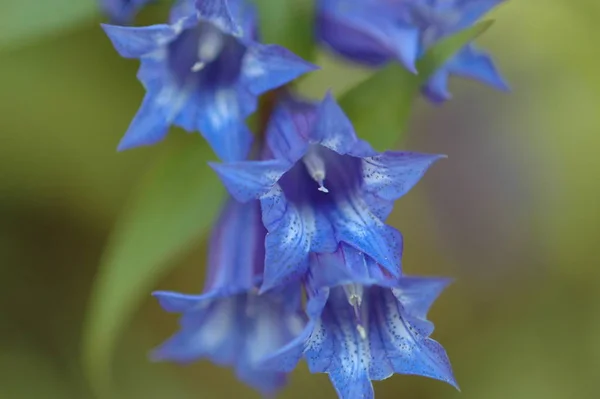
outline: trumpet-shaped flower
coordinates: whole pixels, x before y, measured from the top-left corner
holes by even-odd
[[[239,160],[246,158],[252,137],[245,124],[245,119],[256,110],[258,95],[286,83],[316,68],[282,47],[275,45],[264,45],[255,41],[255,11],[243,0],[202,0],[195,3],[195,13],[189,14],[189,3],[185,2],[176,6],[171,15],[171,23],[144,27],[127,27],[104,25],[104,29],[121,56],[128,58],[139,58],[141,62],[138,77],[146,89],[146,94],[141,106],[119,145],[120,150],[157,143],[163,139],[171,125],[179,126],[190,132],[199,130],[220,158],[226,160]]]
[[[399,62],[412,72],[416,72],[415,63],[433,46],[441,40],[473,25],[488,12],[504,0],[318,0],[317,37],[333,51],[356,62],[377,67],[391,61]],[[439,69],[426,83],[422,88],[423,94],[433,102],[443,102],[451,97],[447,87],[449,76],[455,75],[477,80],[500,90],[508,90],[508,87],[498,72],[489,55],[475,48],[473,44],[469,43]]]
[[[263,221],[267,229],[265,271],[263,291],[300,276],[306,271],[310,252],[334,252],[340,242],[344,242],[372,257],[392,274],[399,275],[402,240],[400,233],[384,223],[392,208],[394,201],[408,192],[420,179],[431,164],[442,156],[409,152],[376,152],[364,141],[358,139],[349,120],[330,94],[319,104],[306,103],[288,98],[282,100],[272,116],[267,133],[268,146],[265,160],[212,164],[231,194],[241,202],[259,198],[262,205]]]
[[[152,353],[156,360],[167,360],[186,363],[206,358],[217,364],[235,368],[238,379],[266,394],[272,394],[285,384],[285,373],[261,369],[258,365],[262,359],[299,333],[305,320],[300,310],[300,285],[292,284],[259,296],[256,288],[260,281],[264,262],[264,244],[265,230],[260,219],[260,207],[257,200],[243,205],[231,199],[224,209],[213,233],[210,245],[208,265],[209,272],[204,292],[200,295],[187,295],[174,292],[154,292],[165,311],[183,313],[180,321],[181,329]]]
[[[447,279],[414,277],[389,278],[371,259],[344,245],[334,254],[312,254],[309,280],[307,286],[308,297],[307,312],[309,320],[301,334],[263,361],[263,368],[291,371],[301,358],[305,359],[312,373],[328,373],[340,399],[374,398],[371,380],[384,380],[395,373],[417,375],[438,379],[457,387],[446,352],[440,344],[429,337],[433,330],[433,324],[426,319],[427,312],[437,297],[449,283]],[[345,272],[331,274],[332,269],[336,268]]]

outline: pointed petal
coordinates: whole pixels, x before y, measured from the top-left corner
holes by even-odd
[[[177,0],[175,5],[172,6],[170,11],[169,18],[169,23],[176,23],[179,19],[193,15],[197,12],[195,5],[196,0]]]
[[[432,102],[435,104],[440,104],[451,99],[452,96],[447,87],[448,85],[448,79],[449,75],[447,70],[443,67],[442,67],[431,76],[431,77],[421,89],[424,96],[428,98]]]
[[[143,27],[128,27],[106,24],[100,24],[108,36],[118,53],[125,58],[138,58],[151,53],[156,50],[162,45],[170,41],[176,34],[169,25],[162,24]]]
[[[288,169],[289,165],[278,160],[269,160],[265,161],[232,162],[228,163],[209,163],[219,176],[230,194],[240,202],[246,202],[252,199],[257,199],[266,194],[270,191],[280,178]]]
[[[300,160],[306,152],[309,144],[309,136],[316,118],[317,104],[313,102],[303,100],[295,97],[290,94],[285,93],[281,97],[271,116],[267,127],[266,138],[268,146],[274,158],[284,159],[291,163],[294,163]]]
[[[161,306],[165,311],[173,313],[181,313],[193,310],[199,306],[199,303],[205,299],[202,295],[188,295],[175,292],[165,291],[157,291],[152,293],[153,296],[157,298]]]
[[[195,91],[189,99],[180,110],[173,123],[189,132],[199,131],[208,142],[219,157],[225,161],[238,161],[246,159],[252,140],[252,134],[244,123],[245,116],[241,113],[237,90],[230,88],[215,91],[209,90]]]
[[[425,319],[429,310],[433,303],[443,291],[453,280],[446,278],[403,277],[398,282],[398,288],[391,290],[396,298],[402,305],[407,313],[413,317],[418,318]]]
[[[456,27],[456,31],[462,30],[474,25],[479,20],[485,15],[505,0],[467,0],[456,6],[461,9],[457,11],[460,13],[460,20]]]
[[[488,54],[475,48],[471,45],[464,48],[455,58],[451,60],[448,67],[450,72],[455,75],[479,81],[501,91],[509,91],[508,85],[501,76],[492,59]]]
[[[351,374],[346,373],[345,370],[336,370],[329,374],[332,383],[340,399],[374,399],[374,390],[371,381],[368,377],[366,371],[359,372],[356,370]]]
[[[154,144],[163,140],[167,133],[170,123],[170,119],[164,106],[160,105],[153,94],[147,93],[140,108],[131,123],[126,133],[120,142],[118,148],[119,151],[141,146],[146,146]]]
[[[212,23],[227,33],[237,36],[241,36],[241,30],[239,26],[233,18],[228,4],[228,0],[196,0],[196,10],[197,8],[199,18],[203,19]]]
[[[445,157],[444,155],[420,153],[414,152],[405,152],[388,151],[372,157],[364,158],[362,163],[363,183],[364,189],[380,198],[390,201],[394,201],[408,193],[420,180],[431,165],[436,161]]]
[[[182,319],[182,329],[153,351],[152,356],[155,360],[171,360],[186,363],[197,360],[202,357],[208,357],[217,364],[231,364],[238,355],[237,347],[231,343],[238,342],[243,331],[235,326],[240,318],[241,306],[239,302],[244,297],[236,296],[222,298],[214,301],[205,308],[194,312],[185,313]]]
[[[315,125],[311,133],[311,139],[317,141],[322,145],[340,154],[346,154],[359,142],[351,122],[345,114],[330,92],[328,92],[318,107]]]
[[[242,84],[246,86],[253,94],[258,95],[283,85],[308,72],[318,69],[318,67],[302,59],[283,47],[276,45],[264,45],[256,43],[249,47],[243,62],[242,73]]]
[[[331,218],[338,241],[344,242],[366,254],[372,258],[394,276],[399,276],[401,272],[401,258],[403,246],[402,236],[397,230],[385,224],[371,212],[368,206],[358,195],[354,194],[336,200],[336,207],[331,212]]]
[[[308,302],[306,312],[309,318],[303,329],[291,340],[279,349],[263,359],[260,363],[260,367],[270,370],[277,370],[285,372],[292,372],[302,356],[306,346],[320,339],[312,336],[319,336],[314,332],[319,329],[318,326],[320,317],[329,295],[329,289],[324,289],[316,292],[310,298]]]
[[[372,314],[371,327],[379,330],[387,357],[396,373],[425,376],[443,381],[457,387],[448,358],[444,349],[435,341],[423,334],[432,329],[428,326],[423,327],[424,320],[415,319],[403,312],[402,308],[396,298],[390,290],[377,290],[377,298],[373,298],[370,309]]]

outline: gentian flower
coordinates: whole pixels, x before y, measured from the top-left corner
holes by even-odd
[[[358,139],[350,122],[330,94],[319,104],[312,104],[285,97],[275,109],[267,130],[267,150],[262,161],[235,162],[212,165],[231,194],[240,201],[261,200],[264,223],[267,229],[265,270],[264,281],[261,290],[265,291],[282,283],[302,276],[308,265],[309,252],[334,252],[340,242],[344,242],[372,257],[393,275],[399,275],[402,238],[398,231],[384,223],[392,208],[394,201],[408,192],[420,179],[431,164],[442,156],[438,155],[390,151],[379,153],[373,150],[367,142]]]
[[[181,330],[154,351],[153,357],[158,360],[168,360],[186,363],[206,357],[217,364],[234,367],[240,380],[266,394],[272,394],[285,384],[285,373],[257,368],[257,364],[266,356],[296,336],[306,321],[301,309],[300,287],[297,283],[282,287],[262,295],[257,295],[257,285],[260,281],[264,260],[264,244],[265,230],[260,219],[260,206],[257,200],[242,205],[231,199],[224,209],[213,232],[210,244],[208,264],[209,271],[204,293],[200,295],[186,295],[173,292],[154,292],[165,311],[183,314],[180,322]]]
[[[195,12],[188,16],[184,11],[189,4],[175,8],[171,16],[171,23],[144,27],[123,27],[111,25],[103,26],[118,52],[125,58],[139,58],[141,62],[138,77],[146,89],[146,95],[138,112],[119,145],[120,150],[156,143],[164,138],[170,125],[180,126],[189,131],[200,131],[220,158],[226,160],[237,160],[246,158],[252,137],[245,124],[245,119],[256,110],[258,95],[282,85],[311,70],[316,68],[280,46],[259,44],[255,39],[255,12],[244,0],[200,0],[195,3]]]
[[[117,24],[122,25],[129,24],[137,13],[142,7],[151,2],[156,0],[100,0],[100,6],[103,12],[109,16],[111,22]]]
[[[472,26],[481,18],[504,0],[432,0],[422,1],[412,0],[414,5],[411,9],[411,18],[414,24],[418,26],[422,33],[421,40],[421,52],[423,53],[442,39]],[[447,88],[449,76],[454,75],[477,80],[501,91],[508,91],[508,86],[499,73],[490,56],[486,53],[477,49],[475,45],[469,43],[441,67],[435,73],[422,88],[423,94],[434,103],[440,103],[450,99],[451,95]]]
[[[398,61],[410,71],[416,72],[415,63],[429,49],[441,40],[473,25],[483,16],[504,0],[318,0],[317,29],[317,38],[335,52],[356,62],[376,67],[391,61]],[[461,50],[435,73],[423,87],[422,92],[432,102],[443,102],[451,97],[447,88],[448,76],[455,75],[478,80],[500,90],[508,90],[508,87],[499,74],[490,57],[470,43]]]
[[[310,371],[314,373],[327,373],[341,399],[374,398],[371,380],[383,380],[395,373],[417,375],[438,379],[457,387],[446,352],[440,344],[429,337],[433,330],[433,324],[426,319],[427,312],[435,300],[448,284],[450,280],[437,278],[413,277],[390,278],[373,260],[346,245],[342,245],[335,254],[311,254],[310,272],[306,288],[308,297],[307,310],[309,321],[301,334],[274,353],[263,360],[262,364],[264,368],[291,371],[302,357],[307,361]],[[336,268],[345,273],[333,273]]]

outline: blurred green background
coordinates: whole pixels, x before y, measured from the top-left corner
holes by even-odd
[[[475,83],[456,80],[452,85],[455,100],[436,108],[420,100],[412,116],[402,148],[448,154],[450,158],[435,165],[416,189],[400,201],[390,223],[401,229],[405,237],[405,269],[409,274],[450,275],[457,280],[435,305],[430,316],[437,326],[434,335],[447,349],[463,392],[426,378],[399,376],[375,384],[377,398],[444,399],[551,399],[600,397],[600,172],[600,49],[596,22],[600,16],[600,4],[595,0],[531,0],[509,2],[494,13],[497,22],[478,42],[491,51],[512,87],[512,94],[501,94]],[[30,12],[2,15],[0,52],[0,399],[93,399],[81,346],[97,343],[99,355],[111,358],[112,389],[103,391],[107,397],[130,399],[259,397],[236,380],[231,372],[204,362],[184,367],[149,362],[146,352],[177,329],[176,317],[163,313],[148,293],[156,288],[196,293],[202,287],[205,252],[201,231],[193,233],[194,243],[170,252],[139,295],[143,303],[130,302],[123,327],[106,327],[118,337],[114,353],[104,353],[103,331],[95,339],[82,340],[92,289],[106,275],[96,273],[111,254],[102,254],[120,215],[132,213],[140,179],[147,185],[166,177],[151,170],[169,153],[188,146],[207,153],[199,136],[174,133],[160,146],[117,153],[115,149],[144,93],[135,77],[137,62],[120,59],[102,32],[93,13],[57,30],[23,39],[9,36],[9,27],[32,24],[31,17],[43,18],[45,14],[31,1]],[[309,375],[304,365],[294,373],[281,398],[332,398],[336,396],[325,375]],[[208,176],[200,195],[200,209],[214,209],[223,190]],[[165,184],[163,195],[185,204],[187,193]],[[140,21],[156,20],[163,10],[157,7],[144,12]],[[207,176],[209,172],[202,159],[187,166]],[[130,282],[137,283],[145,278],[135,276],[140,267],[132,264]],[[2,11],[18,2],[2,0]],[[175,224],[172,231],[196,228]],[[127,218],[118,229],[127,230]]]

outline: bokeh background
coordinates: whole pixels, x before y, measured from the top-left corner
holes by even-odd
[[[434,337],[447,347],[462,393],[442,383],[417,377],[399,376],[375,384],[377,398],[438,399],[583,399],[600,397],[600,155],[600,48],[597,27],[600,5],[596,0],[512,0],[492,14],[497,22],[478,42],[491,51],[514,90],[509,94],[498,93],[476,83],[453,81],[454,100],[439,108],[420,101],[413,113],[402,148],[448,154],[450,158],[435,165],[418,186],[399,203],[390,221],[405,235],[405,271],[414,274],[454,276],[456,281],[435,305],[430,315],[436,326]],[[0,41],[0,358],[0,399],[93,399],[82,359],[82,337],[93,287],[101,276],[98,271],[119,216],[127,213],[139,182],[168,149],[201,143],[201,138],[174,132],[163,145],[118,153],[115,149],[144,93],[135,76],[137,62],[120,59],[99,27],[100,16],[93,16],[40,36]],[[148,362],[147,352],[176,329],[176,316],[164,314],[147,294],[117,335],[118,341],[111,360],[112,386],[106,397],[127,399],[259,397],[236,380],[231,371],[204,362],[184,367]],[[200,238],[189,248],[176,252],[151,287],[197,293],[202,286],[205,254],[204,240]],[[310,375],[304,365],[294,373],[281,398],[332,398],[336,396],[325,375]],[[31,13],[22,13],[2,26],[30,24],[37,7],[32,2]],[[220,187],[202,187],[207,204],[219,199]],[[155,20],[164,10],[157,6],[141,14],[140,22]]]

